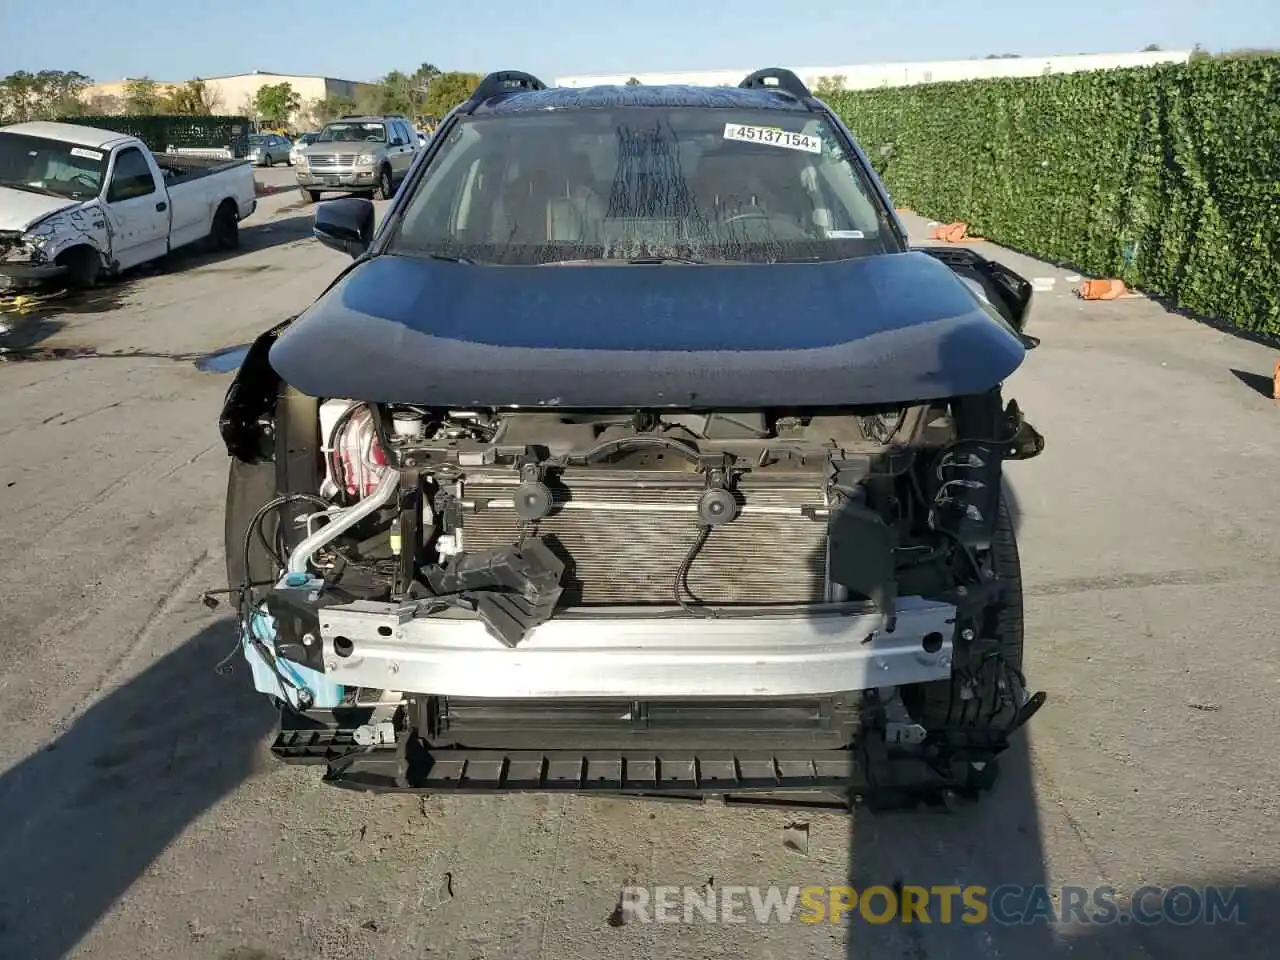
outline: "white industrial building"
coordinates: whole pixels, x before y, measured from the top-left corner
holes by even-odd
[[[1122,53],[1064,55],[1041,57],[1011,57],[965,60],[863,64],[817,67],[790,67],[810,89],[820,87],[842,87],[846,89],[860,89],[1003,77],[1024,77],[1183,62],[1189,59],[1192,51],[1145,51]],[[741,69],[732,69],[651,73],[565,76],[556,78],[555,84],[562,87],[625,84],[633,78],[643,84],[683,84],[699,86],[735,86],[746,76],[764,66],[784,66],[780,64],[769,63]]]

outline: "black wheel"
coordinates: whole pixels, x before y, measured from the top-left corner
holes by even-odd
[[[1013,522],[1006,503],[1001,500],[990,558],[995,574],[1008,584],[1004,605],[987,609],[982,626],[982,636],[998,640],[998,656],[989,659],[971,678],[968,687],[961,677],[904,687],[902,693],[904,702],[913,719],[928,730],[945,727],[966,726],[981,728],[1006,727],[1021,706],[1021,702],[1013,702],[1009,668],[1020,672],[1022,668],[1024,640],[1023,601],[1019,552]]]
[[[300,190],[306,203],[318,203],[321,197],[321,192],[304,188],[300,188]]]
[[[214,247],[220,250],[230,250],[238,248],[240,244],[240,239],[238,217],[234,204],[228,201],[224,201],[216,212],[212,223],[210,237]]]
[[[261,537],[255,532],[250,539],[247,569],[244,557],[246,532],[254,514],[283,491],[314,490],[319,484],[319,475],[311,452],[319,449],[319,425],[317,401],[286,385],[280,385],[275,407],[275,421],[266,452],[274,458],[285,458],[284,469],[287,479],[282,482],[279,473],[280,468],[275,459],[249,464],[233,458],[229,472],[224,529],[228,585],[234,588],[245,582],[273,579],[279,571],[276,560],[262,542],[276,546],[280,511],[270,510],[260,525]],[[286,526],[279,534],[282,557],[306,534],[298,528]]]
[[[224,528],[224,539],[228,585],[234,589],[245,583],[271,579],[276,571],[275,562],[256,534],[250,538],[248,567],[245,563],[245,534],[251,521],[258,510],[276,496],[277,483],[274,463],[248,464],[233,458],[229,469]],[[277,519],[273,511],[262,524],[263,534],[269,544],[274,542]],[[250,591],[250,599],[255,599],[267,588],[256,588]]]
[[[390,168],[383,167],[379,174],[378,182],[373,195],[373,199],[378,200],[390,200],[394,193]]]
[[[96,250],[86,247],[76,247],[59,256],[57,262],[67,268],[66,276],[70,285],[77,289],[86,290],[95,288],[101,278],[102,267],[101,259]]]

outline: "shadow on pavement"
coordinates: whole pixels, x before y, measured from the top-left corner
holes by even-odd
[[[217,676],[212,668],[235,644],[234,626],[228,619],[210,626],[84,712],[60,738],[0,776],[0,857],[6,877],[0,888],[0,956],[36,960],[65,957],[174,839],[204,812],[233,791],[268,760],[263,744],[276,719],[272,707],[239,676]]]
[[[141,276],[148,272],[175,272],[190,273],[205,267],[235,259],[246,254],[305,239],[312,237],[313,215],[307,214],[249,223],[240,227],[240,248],[227,251],[209,251],[203,244],[197,243],[173,251],[167,256],[155,262],[154,267],[145,264],[135,274]],[[248,269],[247,273],[257,273],[272,268],[262,265],[257,265]],[[230,270],[218,270],[219,275],[230,274]]]
[[[1054,943],[1050,929],[1042,925],[1001,927],[961,922],[965,909],[961,891],[976,884],[990,891],[1003,884],[1047,885],[1043,840],[1036,804],[1028,737],[1035,720],[1013,734],[1009,748],[998,759],[999,775],[992,790],[953,810],[918,808],[914,811],[872,812],[857,807],[851,825],[849,885],[861,893],[873,886],[891,889],[900,898],[905,887],[952,887],[950,922],[943,923],[942,900],[949,894],[931,893],[926,905],[929,922],[870,923],[859,910],[851,911],[846,953],[850,958],[899,957],[914,960],[941,958],[1039,957],[1047,955]],[[1002,493],[1016,533],[1021,530],[1021,516],[1015,487],[1006,473]],[[1027,676],[1030,690],[1044,689],[1043,677]],[[872,915],[884,909],[884,900],[873,901]]]
[[[1254,390],[1267,399],[1272,399],[1275,391],[1275,382],[1273,377],[1247,371],[1231,368],[1231,372],[1240,382]]]

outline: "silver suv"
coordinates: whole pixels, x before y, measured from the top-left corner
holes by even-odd
[[[317,202],[323,192],[370,193],[374,199],[390,199],[411,165],[419,146],[418,137],[407,119],[397,116],[344,116],[325,125],[313,143],[298,152],[295,167],[299,188],[308,201]]]

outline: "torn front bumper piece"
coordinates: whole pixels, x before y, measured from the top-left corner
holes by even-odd
[[[36,288],[61,277],[66,271],[65,267],[49,261],[39,246],[24,235],[15,231],[0,231],[0,291],[12,291]]]

